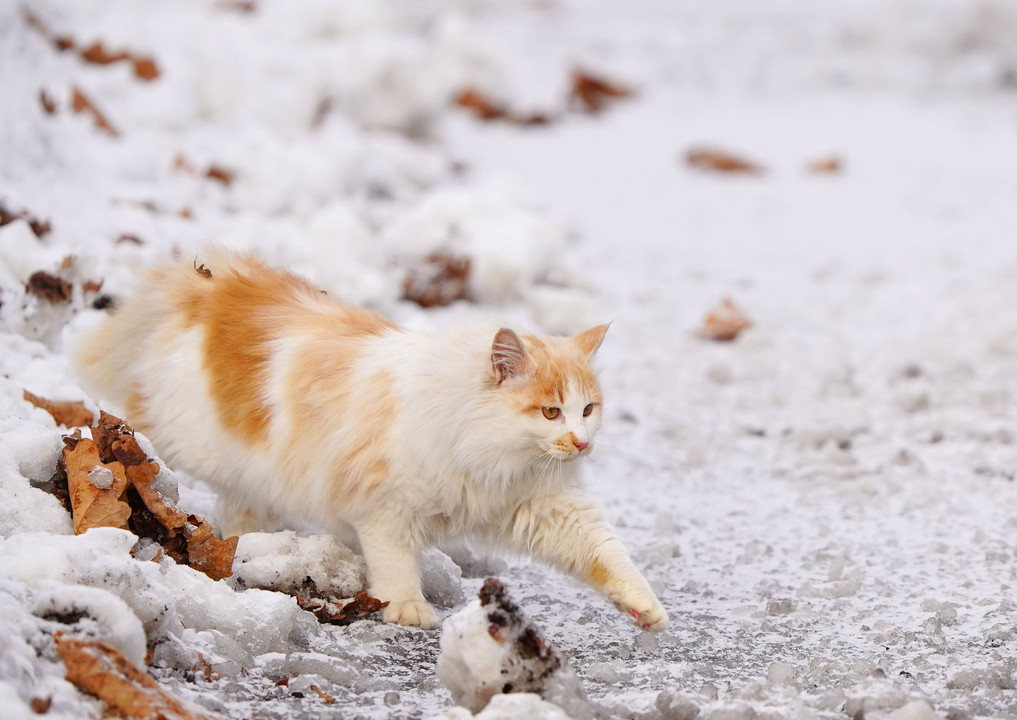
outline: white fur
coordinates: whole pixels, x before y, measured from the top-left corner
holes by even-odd
[[[588,417],[583,411],[593,400],[572,383],[565,389],[560,416],[550,421],[539,412],[521,413],[507,406],[505,396],[526,377],[511,377],[502,385],[492,385],[492,342],[499,328],[482,326],[436,335],[396,330],[368,338],[349,373],[353,377],[341,407],[315,407],[314,453],[295,458],[291,432],[307,426],[306,409],[295,412],[290,387],[310,344],[332,341],[315,323],[290,329],[274,339],[260,394],[272,415],[265,443],[246,443],[220,423],[202,356],[203,328],[186,328],[154,287],[144,300],[129,301],[87,345],[133,331],[133,360],[120,358],[120,372],[101,371],[85,351],[82,372],[101,395],[121,398],[132,386],[145,398],[144,430],[164,458],[217,486],[230,531],[245,532],[282,523],[318,526],[340,534],[354,527],[367,563],[371,593],[390,603],[383,616],[390,621],[432,628],[438,619],[421,594],[417,556],[423,547],[464,534],[516,552],[527,553],[588,581],[646,628],[663,629],[668,616],[593,504],[579,492],[582,457],[590,451],[562,450],[558,439],[571,433],[579,444],[592,443],[600,422],[599,403]],[[379,491],[364,489],[359,478],[342,477],[352,443],[377,442],[389,470]],[[363,419],[377,408],[381,386],[395,398],[395,413],[379,437],[363,438]],[[325,308],[331,301],[310,295],[298,301],[309,314]],[[336,344],[337,356],[349,350]],[[224,270],[213,263],[214,276]]]

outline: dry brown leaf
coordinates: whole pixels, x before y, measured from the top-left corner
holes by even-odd
[[[131,718],[158,718],[162,720],[205,720],[222,717],[205,711],[192,710],[159,686],[155,679],[126,659],[120,651],[108,644],[100,641],[77,639],[58,632],[55,637],[57,651],[67,668],[66,679],[82,691],[97,698],[106,704],[109,716]]]
[[[495,103],[474,89],[466,89],[457,94],[453,101],[458,106],[468,110],[481,120],[489,121],[506,118],[509,114],[505,107]]]
[[[427,257],[418,265],[411,268],[403,282],[403,298],[412,301],[425,308],[446,306],[456,301],[469,299],[469,280],[472,264],[470,259],[443,253],[436,253]]]
[[[12,211],[0,202],[0,227],[20,219],[28,223],[29,226],[38,239],[43,239],[52,229],[51,224],[47,221],[41,220],[30,213],[24,210],[17,212]]]
[[[334,704],[337,700],[332,696],[319,689],[316,685],[313,684],[308,687],[316,693],[325,704]]]
[[[45,114],[50,115],[55,114],[57,109],[55,101],[47,94],[45,90],[40,90],[38,96],[41,107]]]
[[[100,458],[98,446],[91,440],[83,437],[71,447],[64,447],[63,460],[66,471],[72,510],[72,521],[75,534],[80,534],[94,527],[112,527],[127,529],[131,510],[130,505],[120,499],[127,487],[127,480],[122,463],[117,462],[103,463]]]
[[[737,338],[740,333],[752,325],[750,321],[742,310],[729,298],[725,298],[707,314],[699,331],[700,336],[714,341],[727,342],[732,341]]]
[[[629,97],[633,94],[631,89],[622,85],[591,74],[580,69],[573,71],[570,95],[570,105],[588,113],[599,113],[611,101]]]
[[[102,43],[98,41],[90,46],[80,51],[81,58],[87,62],[92,64],[105,65],[127,60],[131,57],[127,52],[122,51],[114,53],[107,51]]]
[[[466,89],[457,94],[453,99],[454,104],[469,111],[478,118],[484,121],[502,121],[517,125],[543,125],[548,124],[552,121],[551,117],[543,113],[517,114],[511,111],[506,107],[493,101],[478,91],[471,89]]]
[[[23,396],[25,400],[49,413],[58,424],[63,425],[69,428],[76,427],[87,427],[91,425],[95,415],[86,408],[82,401],[52,401],[33,394],[25,390]]]
[[[369,597],[366,592],[361,592],[342,605],[318,598],[309,598],[299,594],[295,596],[299,606],[303,609],[313,613],[321,623],[340,625],[347,625],[365,618],[389,605],[387,601],[383,602],[375,598]]]
[[[120,467],[125,477],[124,486],[131,489],[125,495],[130,511],[128,524],[131,530],[140,537],[152,539],[162,545],[165,553],[181,564],[186,564],[217,580],[230,576],[238,538],[217,539],[211,525],[199,517],[186,514],[158,492],[153,483],[160,470],[158,464],[151,462],[138,444],[130,426],[121,419],[102,410],[99,419],[92,431],[96,455],[111,468]]]
[[[202,277],[206,279],[211,279],[213,275],[210,269],[209,269],[203,264],[198,264],[196,257],[193,265],[197,274]]]
[[[835,174],[843,171],[843,163],[841,159],[835,156],[822,157],[807,163],[807,171],[811,174],[817,175],[828,174]]]
[[[117,459],[112,447],[122,434],[133,434],[133,430],[120,418],[100,409],[100,416],[92,431],[92,437],[97,447],[101,458],[103,462],[111,462]]]
[[[72,295],[72,284],[58,276],[44,271],[37,271],[31,275],[26,286],[26,291],[38,297],[55,304],[70,302]]]
[[[34,713],[41,715],[47,713],[51,707],[52,703],[52,698],[33,697],[30,702],[30,707]]]
[[[728,152],[722,150],[707,148],[698,148],[689,151],[686,155],[686,164],[690,167],[700,170],[728,173],[758,175],[764,172],[762,166]]]
[[[119,137],[120,134],[107,118],[89,98],[78,88],[76,86],[72,90],[72,109],[77,113],[83,113],[89,115],[98,129],[113,137]]]
[[[184,536],[187,541],[188,564],[215,580],[223,579],[232,576],[232,566],[239,538],[235,536],[221,540],[214,535],[213,528],[208,522],[191,515],[184,527]]]
[[[235,173],[220,166],[214,164],[209,166],[205,173],[206,178],[217,181],[225,186],[229,187],[232,183],[234,179]]]

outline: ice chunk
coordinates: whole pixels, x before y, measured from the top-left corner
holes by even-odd
[[[422,590],[429,601],[443,607],[454,607],[462,604],[465,600],[461,584],[462,572],[458,565],[445,553],[435,548],[429,548],[422,553],[420,562]]]
[[[248,588],[270,589],[293,594],[297,593],[326,598],[350,598],[365,589],[366,570],[363,560],[332,535],[304,535],[291,531],[271,533],[246,533],[240,537],[234,559],[233,577],[228,581],[239,589]]]
[[[903,706],[892,712],[889,716],[890,720],[939,720],[940,716],[926,700],[912,700]]]
[[[565,710],[572,719],[593,717],[593,711],[574,673],[560,653],[546,642],[540,632],[511,600],[503,584],[490,577],[484,584],[478,599],[445,621],[440,642],[441,648],[436,674],[451,694],[454,702],[476,712],[483,710],[495,696],[511,693],[535,693]]]
[[[662,720],[694,720],[700,715],[700,710],[697,704],[687,696],[670,689],[665,689],[656,697],[655,706]]]
[[[129,660],[140,667],[145,664],[146,638],[143,626],[139,619],[118,596],[99,588],[66,585],[58,582],[45,581],[32,591],[35,602],[34,615],[70,625],[78,623],[83,617],[94,621],[95,637],[114,646]]]

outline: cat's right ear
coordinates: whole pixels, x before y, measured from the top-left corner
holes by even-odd
[[[501,328],[496,334],[493,342],[491,355],[493,371],[497,384],[501,385],[507,379],[525,374],[528,364],[528,358],[521,340],[515,332],[507,328]]]

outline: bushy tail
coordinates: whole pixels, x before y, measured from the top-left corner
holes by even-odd
[[[136,290],[96,327],[83,333],[72,350],[78,374],[84,386],[98,399],[111,402],[123,410],[138,387],[144,385],[144,365],[157,359],[150,356],[161,344],[151,342],[156,334],[178,332],[188,313],[203,307],[205,295],[211,290],[215,272],[226,272],[241,259],[216,247],[203,251],[200,259],[175,262],[154,268],[147,272]]]

